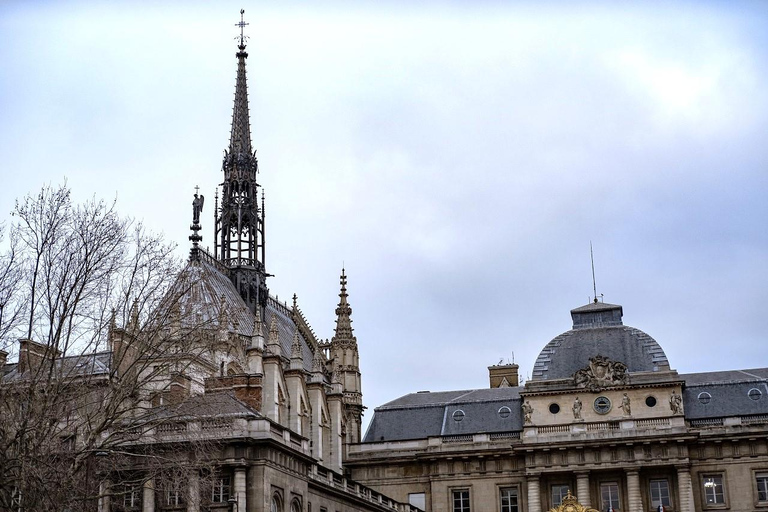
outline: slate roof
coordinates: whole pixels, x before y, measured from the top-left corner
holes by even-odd
[[[428,437],[516,431],[522,431],[521,403],[520,392],[524,387],[511,388],[496,388],[434,392],[420,392],[408,394],[376,408],[363,443],[424,439]],[[679,377],[686,382],[683,391],[684,411],[687,420],[744,416],[768,415],[768,368],[684,374]],[[509,414],[506,418],[499,414],[502,407],[509,407]],[[709,393],[709,400],[699,400],[700,393]],[[458,422],[454,414],[461,411]]]
[[[375,409],[373,417],[362,442],[374,442],[419,439],[435,436],[463,435],[484,432],[488,433],[518,431],[522,430],[522,420],[520,410],[520,388],[490,388],[484,389],[438,392],[422,392],[406,395]],[[500,415],[501,408],[509,408],[503,411]]]
[[[175,284],[176,291],[182,290],[183,294],[179,301],[182,309],[181,322],[187,326],[200,325],[210,328],[218,328],[222,305],[225,309],[226,328],[242,336],[250,337],[255,334],[256,318],[247,307],[226,273],[226,269],[207,254],[198,261],[190,262],[181,272]],[[289,308],[270,296],[267,303],[262,331],[266,341],[272,315],[276,318],[282,354],[289,359],[291,354],[291,347],[296,326]],[[89,372],[92,374],[107,373],[111,362],[111,352],[103,352],[62,358],[59,364],[65,365],[65,375],[72,376]],[[300,332],[305,370],[311,371],[314,350],[310,341]],[[17,362],[4,365],[2,371],[5,378],[14,378],[17,373]]]
[[[193,289],[189,291],[181,301],[184,308],[194,308],[185,312],[183,317],[195,322],[218,327],[221,307],[225,307],[226,328],[243,336],[251,336],[255,333],[256,319],[247,306],[226,273],[226,269],[207,254],[199,260],[190,262],[180,275],[179,282],[192,283]],[[262,333],[267,340],[272,315],[276,318],[282,352],[286,358],[290,358],[293,337],[297,327],[292,318],[291,310],[271,296],[268,299],[265,314],[265,320],[262,325]],[[300,332],[305,369],[310,372],[314,351],[310,342]]]
[[[56,360],[56,368],[61,374],[67,378],[73,378],[86,375],[99,375],[109,373],[111,362],[111,352],[98,352],[94,353],[72,356],[67,356]],[[14,379],[19,377],[18,370],[18,363],[5,364],[0,376],[9,379]]]
[[[768,368],[685,374],[680,376],[686,383],[683,393],[684,412],[687,419],[698,419],[740,416],[763,415],[768,414]],[[753,392],[750,398],[750,390],[758,390]]]
[[[174,418],[183,419],[213,417],[263,417],[259,412],[253,409],[229,393],[224,392],[194,395],[179,404],[164,406],[153,410],[153,414],[158,418]]]
[[[586,367],[591,357],[601,355],[626,364],[629,372],[639,372],[658,371],[659,367],[669,365],[666,355],[660,345],[647,334],[633,327],[621,325],[586,329],[584,328],[570,330],[556,337],[546,345],[539,355],[534,365],[532,380],[540,380],[570,378],[578,370]]]

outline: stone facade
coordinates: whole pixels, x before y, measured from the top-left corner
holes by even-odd
[[[659,344],[641,331],[622,325],[622,307],[599,303],[572,310],[574,329],[553,339],[539,355],[534,378],[521,387],[408,395],[377,408],[363,443],[350,448],[348,463],[352,477],[399,500],[422,504],[426,511],[493,512],[542,512],[558,506],[569,491],[586,507],[637,512],[659,510],[687,512],[707,510],[754,511],[768,506],[768,369],[681,375],[671,368]],[[490,366],[491,383],[497,382]]]

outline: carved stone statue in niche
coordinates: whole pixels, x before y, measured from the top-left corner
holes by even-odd
[[[531,406],[529,401],[526,400],[521,406],[524,417],[524,424],[532,424],[532,415],[534,411],[533,407]]]
[[[581,414],[582,408],[582,403],[578,397],[576,397],[572,407],[574,418],[574,419],[579,420],[583,419],[582,418]]]
[[[631,401],[626,392],[625,394],[624,392],[621,404],[621,408],[625,416],[631,416]]]
[[[606,357],[599,355],[589,359],[589,366],[578,371],[573,375],[575,387],[585,388],[591,391],[599,391],[607,387],[620,385],[624,385],[628,384],[627,366],[623,363],[617,361],[613,361]]]
[[[674,390],[673,390],[669,400],[670,407],[672,414],[677,415],[682,414],[682,396],[676,394]]]

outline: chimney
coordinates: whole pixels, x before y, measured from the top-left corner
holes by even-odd
[[[515,387],[519,386],[518,371],[519,366],[516,364],[500,364],[487,367],[489,368],[490,388],[511,387]]]
[[[35,342],[29,339],[19,339],[19,360],[18,367],[19,373],[37,369],[42,365],[44,361],[49,361],[59,357],[61,353],[46,345]]]
[[[171,404],[177,404],[187,399],[190,395],[191,381],[190,377],[181,373],[172,373],[171,378],[170,389],[168,394],[168,398]]]

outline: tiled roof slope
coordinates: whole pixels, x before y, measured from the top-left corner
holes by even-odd
[[[668,360],[663,350],[657,342],[643,331],[629,326],[620,325],[594,328],[572,329],[556,337],[546,345],[537,358],[532,375],[532,380],[562,379],[572,377],[575,372],[585,367],[591,357],[601,355],[626,364],[629,372],[645,372],[658,370],[660,366],[668,366]]]
[[[422,439],[427,437],[469,434],[480,432],[505,432],[522,430],[522,419],[520,413],[520,388],[490,388],[483,389],[441,392],[422,392],[406,395],[375,409],[373,417],[364,438],[363,442],[374,442],[416,439]]]
[[[73,378],[88,375],[95,376],[109,373],[111,362],[111,352],[99,352],[95,353],[64,357],[56,360],[56,369],[59,374],[67,378]],[[11,363],[4,366],[0,372],[0,377],[8,379],[13,379],[18,377],[18,363]]]
[[[684,412],[687,419],[697,419],[760,415],[768,414],[768,368],[685,374],[680,376],[686,383],[683,394]]]
[[[226,328],[243,336],[249,337],[255,335],[256,320],[226,274],[226,269],[209,256],[198,261],[192,261],[183,269],[176,282],[176,289],[183,288],[184,292],[180,302],[184,313],[181,317],[182,322],[193,323],[209,328],[218,327],[222,305],[225,309]],[[266,340],[272,315],[276,317],[282,353],[286,358],[290,358],[293,339],[296,326],[289,308],[270,296],[267,302],[265,315],[266,321],[262,326],[262,332]],[[111,362],[110,351],[62,358],[59,363],[63,368],[64,375],[69,376],[104,373],[108,373]],[[314,349],[311,344],[300,331],[300,339],[302,344],[304,369],[311,372]],[[4,366],[0,375],[6,378],[15,378],[18,363],[11,363]]]
[[[522,430],[520,391],[523,387],[411,393],[376,408],[363,443],[424,439],[428,437],[515,431]],[[768,368],[685,374],[679,376],[685,383],[683,394],[685,418],[689,420],[707,418],[763,415],[768,413]],[[708,404],[698,398],[701,392],[709,393],[710,397]],[[509,414],[504,417],[500,412],[503,407],[509,407]],[[759,395],[753,391],[751,398],[749,392],[755,389],[759,390]],[[456,411],[464,413],[455,415]]]
[[[188,279],[198,288],[190,292],[182,301],[185,307],[193,307],[202,316],[186,315],[184,316],[217,326],[222,304],[226,310],[227,328],[243,336],[253,336],[256,323],[255,317],[248,308],[226,273],[226,268],[206,257],[190,262],[180,276],[180,280]],[[290,310],[286,306],[270,296],[267,302],[265,314],[265,321],[262,325],[262,333],[266,340],[272,316],[276,317],[282,353],[286,358],[290,358],[292,341],[296,327]],[[314,351],[309,341],[300,333],[302,345],[305,369],[310,372]]]

